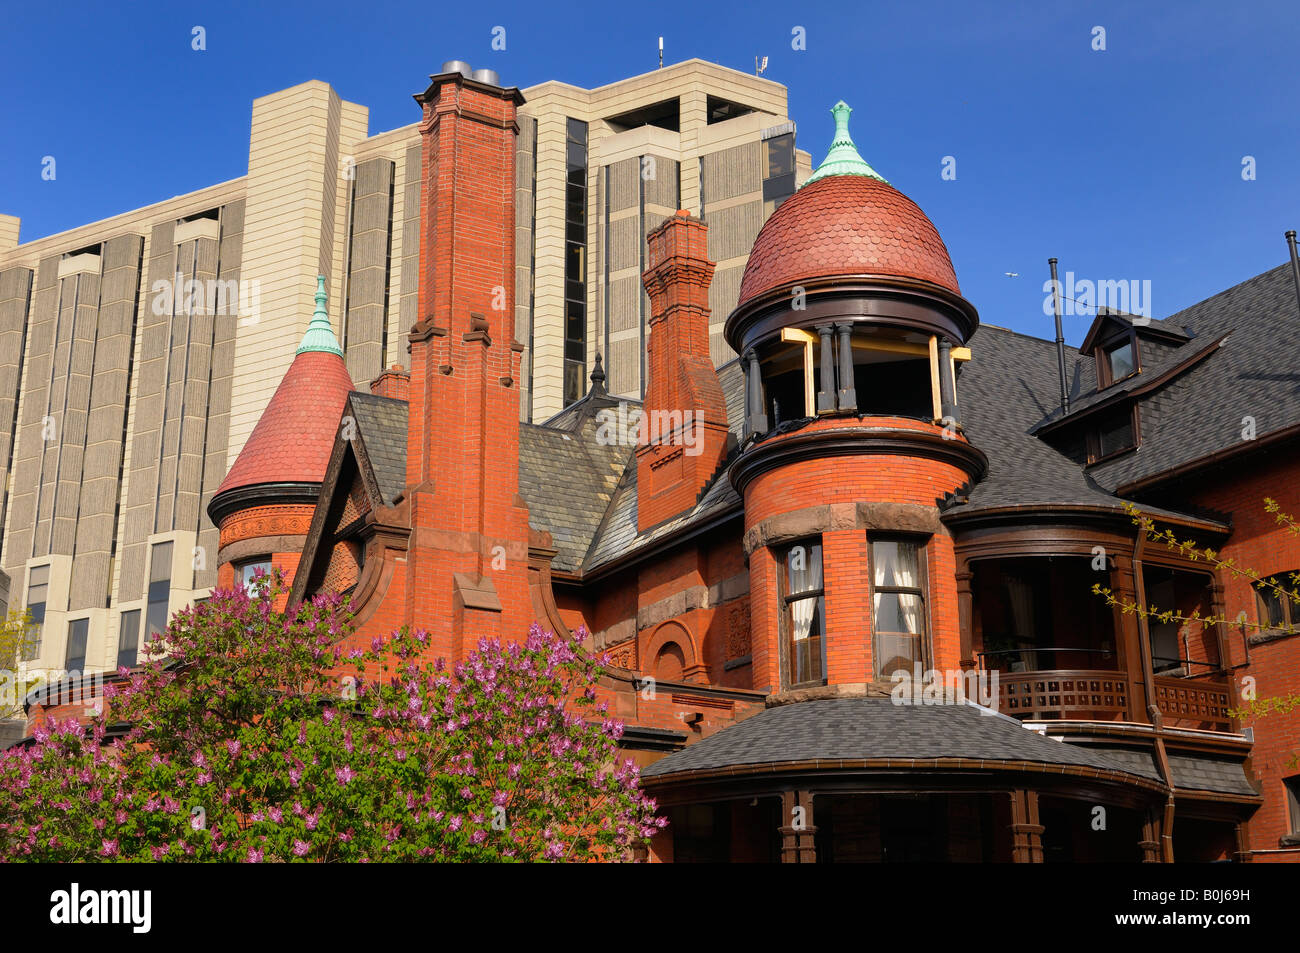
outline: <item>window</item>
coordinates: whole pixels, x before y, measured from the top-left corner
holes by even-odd
[[[924,644],[926,631],[925,578],[922,546],[918,542],[903,540],[874,540],[871,544],[874,588],[873,611],[874,644],[873,651],[875,674],[878,679],[889,679],[895,671],[911,671],[915,662],[924,663]]]
[[[794,137],[793,133],[786,133],[763,141],[763,147],[765,155],[764,175],[762,183],[762,193],[768,215],[786,199],[795,193],[796,185]]]
[[[31,618],[31,629],[28,638],[23,642],[23,661],[32,661],[39,657],[41,649],[42,628],[45,621],[50,565],[32,566],[29,572],[26,606]]]
[[[1136,405],[1124,408],[1101,417],[1094,429],[1089,432],[1087,439],[1087,463],[1092,464],[1135,448],[1138,442],[1137,410]]]
[[[263,579],[259,579],[258,572],[269,575],[272,569],[272,562],[270,556],[262,556],[239,563],[236,568],[238,580],[248,591],[250,596],[256,595],[256,590],[266,583]]]
[[[1295,594],[1300,577],[1295,571],[1278,573],[1255,583],[1260,624],[1272,629],[1288,629],[1300,621],[1300,607],[1296,603],[1295,598],[1289,598],[1274,587],[1279,587],[1289,593]]]
[[[89,627],[89,618],[71,620],[69,624],[64,669],[67,673],[80,673],[84,670]]]
[[[137,665],[139,644],[140,617],[141,613],[139,609],[122,612],[121,619],[117,667],[133,668]]]
[[[587,151],[588,129],[586,122],[569,118],[566,122],[566,217],[564,255],[565,267],[564,396],[565,405],[578,401],[585,393],[586,321],[586,224],[588,155]]]
[[[170,580],[173,546],[173,542],[157,543],[152,547],[150,573],[147,595],[146,626],[146,640],[152,640],[165,634],[169,617]]]
[[[1109,372],[1112,380],[1118,381],[1134,373],[1136,369],[1134,352],[1132,342],[1127,341],[1108,348],[1105,352],[1109,365]]]
[[[784,622],[788,640],[788,681],[790,685],[825,682],[825,605],[821,542],[812,540],[792,545],[784,554],[785,568]]]
[[[1135,334],[1130,333],[1123,333],[1113,337],[1107,342],[1101,344],[1097,352],[1097,366],[1098,388],[1104,388],[1123,380],[1140,370],[1140,356]]]
[[[1282,779],[1286,790],[1289,815],[1290,834],[1300,834],[1300,775]]]

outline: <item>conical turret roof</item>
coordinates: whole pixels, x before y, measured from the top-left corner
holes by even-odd
[[[322,483],[336,435],[344,402],[354,387],[327,315],[323,275],[318,277],[317,308],[293,361],[231,469],[214,496],[212,511],[224,495],[253,487],[278,485],[285,488]]]

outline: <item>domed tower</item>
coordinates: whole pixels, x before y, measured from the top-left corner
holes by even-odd
[[[228,589],[235,581],[250,581],[256,569],[282,568],[290,585],[300,559],[347,395],[354,388],[326,311],[325,276],[317,276],[316,309],[289,368],[235,462],[207,508],[219,530],[218,585]]]
[[[936,229],[917,205],[890,185],[859,155],[848,132],[850,107],[841,101],[832,108],[836,126],[832,147],[820,167],[766,222],[754,244],[742,281],[739,303],[726,322],[725,337],[741,358],[745,379],[745,438],[728,475],[745,502],[745,549],[750,559],[751,611],[755,688],[807,697],[887,689],[894,672],[957,669],[961,660],[953,543],[939,518],[939,502],[982,476],[987,460],[962,434],[955,366],[971,356],[964,346],[978,325],[976,309],[962,297],[947,250]]]

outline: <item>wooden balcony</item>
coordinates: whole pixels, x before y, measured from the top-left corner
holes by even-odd
[[[1025,672],[998,671],[998,710],[1013,717],[1028,720],[1076,719],[1081,720],[1147,721],[1141,699],[1130,700],[1128,673],[1114,670],[1048,670]],[[1153,695],[1168,727],[1224,732],[1233,730],[1228,710],[1233,706],[1227,680],[1154,676]]]
[[[1127,673],[1119,671],[1085,670],[1052,670],[1054,671],[1012,672],[1000,671],[998,675],[999,711],[1021,719],[1129,720],[1128,682]]]
[[[1227,732],[1231,730],[1231,719],[1227,711],[1233,706],[1227,680],[1199,678],[1182,678],[1156,675],[1153,680],[1155,701],[1163,716],[1165,724],[1170,727]]]

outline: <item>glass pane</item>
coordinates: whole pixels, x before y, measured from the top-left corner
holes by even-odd
[[[918,555],[918,547],[916,543],[908,541],[882,540],[872,542],[872,556],[874,567],[874,578],[876,585],[892,586],[908,588],[919,588]]]
[[[1112,379],[1118,380],[1132,374],[1135,369],[1132,345],[1130,341],[1107,350],[1109,360]]]
[[[786,556],[788,575],[788,596],[800,593],[823,589],[822,561],[822,548],[820,542],[810,542],[791,547]]]
[[[1260,623],[1267,626],[1276,628],[1283,627],[1285,623],[1284,607],[1281,595],[1274,590],[1265,588],[1258,590],[1260,605]],[[1286,587],[1287,583],[1284,574],[1274,578],[1277,584]]]
[[[152,547],[150,577],[150,582],[170,582],[173,547],[173,542],[158,543]]]
[[[270,558],[263,558],[242,563],[239,568],[239,580],[251,594],[257,588],[265,584],[265,578],[259,581],[258,576],[259,571],[264,574],[269,574],[272,568],[272,564]]]
[[[138,656],[140,617],[140,610],[132,610],[122,613],[117,666],[131,668],[136,666]]]
[[[824,622],[824,596],[817,596],[794,600],[788,606],[791,639],[790,646],[790,674],[791,684],[799,684],[812,681],[819,681],[823,678],[825,641]]]
[[[80,619],[69,622],[68,638],[64,669],[68,672],[81,672],[84,668],[89,625],[89,619]]]
[[[588,130],[587,123],[573,118],[568,118],[566,122],[566,134],[568,139],[572,141],[585,144],[587,140]]]
[[[583,396],[583,386],[584,368],[583,364],[575,361],[566,360],[564,367],[564,397],[566,404],[575,402]]]
[[[795,169],[794,158],[794,136],[788,133],[766,141],[767,157],[767,166],[765,178],[771,178],[794,173]]]
[[[49,579],[50,565],[46,565],[31,567],[29,574],[29,583],[31,586],[44,585],[48,583]]]
[[[567,167],[570,172],[585,170],[587,161],[586,148],[582,143],[569,142],[567,145],[566,160]]]
[[[1131,416],[1126,416],[1102,427],[1099,432],[1099,456],[1103,457],[1130,448],[1134,445],[1134,437]]]

